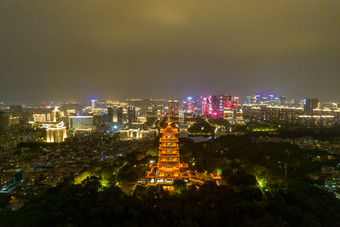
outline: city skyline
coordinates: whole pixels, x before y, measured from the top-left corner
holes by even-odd
[[[83,1],[81,5],[75,2],[57,1],[1,1],[0,6],[0,32],[1,42],[0,93],[1,101],[13,103],[31,103],[45,100],[66,101],[72,99],[76,101],[84,101],[94,97],[105,99],[115,97],[119,99],[135,97],[166,98],[170,99],[181,97],[209,94],[221,94],[228,93],[242,97],[260,92],[285,94],[287,98],[297,98],[316,97],[323,101],[340,102],[340,97],[338,93],[340,68],[338,63],[340,58],[340,33],[338,28],[340,3],[335,1],[270,1],[261,0],[253,2],[229,1],[214,3],[203,1],[190,1],[184,3],[180,1],[163,2],[151,1],[146,3],[134,2],[99,2]]]
[[[270,98],[271,96],[275,99],[278,100],[283,97],[287,101],[293,101],[299,103],[306,99],[317,99],[321,103],[331,103],[338,104],[340,103],[326,98],[325,100],[320,99],[317,97],[307,97],[307,96],[300,98],[295,97],[287,96],[283,94],[277,94],[273,92],[271,93],[259,93],[254,94],[250,94],[243,96],[239,96],[231,94],[225,93],[217,93],[219,94],[214,93],[201,95],[191,95],[179,97],[172,96],[171,98],[159,97],[132,97],[122,98],[112,97],[107,98],[95,97],[81,99],[75,100],[77,99],[61,100],[44,100],[29,102],[17,101],[19,102],[11,102],[0,100],[0,104],[4,106],[17,105],[29,106],[30,105],[43,105],[47,107],[51,107],[69,103],[89,104],[90,106],[93,101],[104,102],[128,102],[132,100],[162,100],[166,101],[175,100],[181,103],[186,103],[187,99],[200,100],[205,97],[220,96],[220,95],[227,96],[235,97],[239,100],[239,104],[247,104],[247,98],[249,97],[256,98],[254,97],[261,98]]]

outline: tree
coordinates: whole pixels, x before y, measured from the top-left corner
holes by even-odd
[[[137,185],[133,193],[133,197],[139,199],[145,199],[146,194],[147,190],[147,188],[145,186],[141,185]]]
[[[233,170],[232,169],[227,167],[228,168],[224,168],[222,171],[222,177],[223,179],[227,179],[228,176],[233,173]]]
[[[214,133],[215,129],[216,128],[210,125],[210,124],[205,121],[202,120],[198,122],[191,126],[188,130],[190,133]]]
[[[17,174],[16,172],[14,176],[15,180],[15,181],[19,181],[22,180],[22,173],[21,172],[17,172]]]
[[[186,183],[181,179],[175,179],[173,185],[175,189],[176,192],[181,194],[183,192],[186,190]]]
[[[249,174],[243,170],[241,170],[234,173],[232,173],[228,175],[227,179],[227,183],[234,186],[242,186],[246,187],[253,186],[257,185],[256,177],[250,174]]]
[[[6,207],[9,203],[11,199],[11,196],[8,194],[4,193],[0,193],[0,208]]]
[[[148,202],[152,202],[159,198],[160,198],[159,192],[156,186],[149,186],[147,189],[146,194],[146,198]]]
[[[153,147],[148,148],[147,153],[146,151],[146,155],[155,156],[157,156],[159,151],[158,149],[159,148],[155,146]]]

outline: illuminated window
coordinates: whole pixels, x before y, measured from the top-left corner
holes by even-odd
[[[168,135],[167,138],[172,138],[172,136]]]

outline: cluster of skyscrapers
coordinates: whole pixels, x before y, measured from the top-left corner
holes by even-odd
[[[205,115],[213,117],[224,117],[225,113],[229,111],[233,111],[237,109],[239,104],[239,97],[228,95],[210,95],[208,96],[201,96],[197,98],[189,97],[187,97],[186,101],[184,101],[185,108],[183,108],[183,112],[188,114],[192,114],[192,113]],[[169,104],[169,108],[170,110],[170,106]]]
[[[212,118],[223,118],[234,123],[246,123],[252,121],[260,121],[278,124],[322,126],[328,127],[340,124],[340,110],[338,104],[334,103],[320,103],[318,99],[312,98],[308,98],[301,100],[295,100],[287,101],[284,96],[277,97],[271,94],[266,96],[262,95],[247,96],[244,104],[240,104],[239,97],[228,95],[212,95],[196,97],[187,97],[184,101],[160,99],[128,99],[124,101],[98,101],[93,99],[87,104],[73,102],[63,103],[42,103],[38,106],[27,106],[17,105],[5,106],[2,102],[0,112],[0,134],[9,129],[12,125],[16,125],[22,123],[29,123],[38,127],[46,129],[46,136],[45,141],[50,142],[63,142],[67,137],[82,133],[89,133],[94,131],[105,132],[120,132],[123,138],[141,138],[149,134],[153,135],[158,133],[153,121],[160,120],[166,113],[172,117],[192,119],[196,116],[204,116]],[[42,136],[33,134],[26,138],[38,140]]]
[[[340,124],[340,109],[338,109],[338,104],[334,103],[320,103],[318,99],[314,98],[307,98],[299,101],[295,100],[287,102],[284,96],[276,97],[273,95],[264,96],[258,95],[253,96],[247,96],[246,103],[242,107],[242,113],[243,117],[251,121],[262,121],[271,123],[295,125],[318,126],[332,126]]]

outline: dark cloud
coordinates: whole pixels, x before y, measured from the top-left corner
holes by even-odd
[[[208,1],[204,0],[180,1],[93,1],[87,0],[77,1],[55,0],[57,1],[33,0],[20,1],[2,0],[0,5],[0,96],[2,100],[13,102],[23,101],[28,102],[44,100],[84,100],[90,97],[107,98],[147,97],[178,98],[188,95],[195,95],[227,93],[243,96],[260,92],[273,92],[293,98],[318,97],[323,100],[340,101],[339,86],[340,64],[340,1],[323,0],[305,1],[290,0],[280,1],[265,0],[243,1]]]

